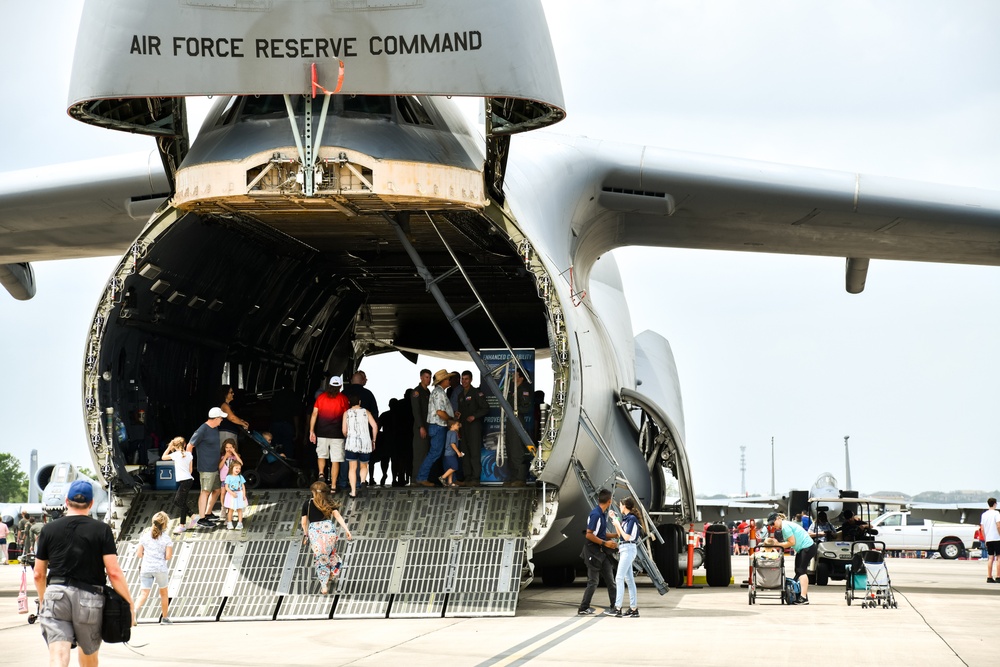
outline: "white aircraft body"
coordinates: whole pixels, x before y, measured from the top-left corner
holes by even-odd
[[[533,528],[533,559],[540,566],[574,566],[579,560],[579,528],[591,505],[590,488],[622,476],[650,511],[672,512],[679,525],[700,519],[687,457],[681,393],[670,345],[655,331],[634,336],[618,270],[608,251],[632,244],[844,257],[846,289],[861,292],[872,258],[1000,264],[1000,193],[611,143],[534,131],[558,122],[566,112],[543,14],[535,0],[518,0],[503,7],[447,0],[340,8],[340,3],[274,1],[251,7],[104,0],[87,2],[78,43],[68,110],[79,121],[155,137],[157,150],[138,155],[7,174],[0,183],[5,225],[0,231],[0,279],[15,298],[30,298],[35,289],[29,261],[124,253],[96,308],[84,363],[84,406],[93,461],[116,494],[133,490],[111,413],[131,431],[154,426],[168,433],[187,432],[202,420],[225,369],[241,376],[249,390],[265,392],[287,383],[303,397],[311,394],[314,368],[350,370],[365,356],[395,349],[409,353],[466,352],[506,346],[539,350],[553,365],[552,403],[532,470],[556,494],[554,516],[539,516]],[[469,129],[448,96],[486,97],[486,137]],[[183,98],[196,95],[218,96],[197,138],[190,146]],[[666,475],[678,480],[679,502],[665,498]]]

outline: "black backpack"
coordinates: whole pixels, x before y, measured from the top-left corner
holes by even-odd
[[[128,642],[130,638],[132,619],[130,604],[110,586],[104,586],[104,604],[101,631],[102,641],[109,643],[117,643]]]

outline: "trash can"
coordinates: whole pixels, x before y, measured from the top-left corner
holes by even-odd
[[[728,527],[723,524],[711,524],[706,530],[705,539],[706,537],[705,553],[706,581],[709,586],[728,586],[732,578],[731,553],[731,539]]]

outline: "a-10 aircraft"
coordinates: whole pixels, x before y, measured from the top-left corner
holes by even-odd
[[[578,563],[580,526],[592,503],[587,483],[624,477],[647,508],[683,524],[700,518],[687,456],[680,388],[670,345],[655,331],[634,336],[612,250],[632,244],[844,257],[847,291],[862,291],[872,258],[1000,264],[1000,193],[690,154],[545,133],[567,113],[542,8],[536,0],[497,4],[442,0],[405,3],[272,2],[184,3],[91,0],[83,11],[68,112],[83,123],[150,136],[156,152],[6,176],[0,182],[0,280],[15,298],[28,299],[35,291],[30,261],[114,254],[123,256],[99,301],[86,346],[83,400],[92,459],[115,493],[130,493],[134,483],[106,415],[143,415],[169,433],[185,433],[202,420],[225,369],[237,369],[251,389],[268,389],[288,381],[303,397],[311,392],[311,369],[356,367],[364,356],[395,349],[411,353],[467,351],[504,346],[542,350],[553,366],[552,409],[543,430],[536,477],[557,490],[557,514],[533,525],[533,560],[542,568]],[[215,95],[216,103],[193,142],[185,121],[185,97]],[[485,137],[468,127],[449,97],[485,97]],[[678,480],[679,502],[667,503],[666,475]],[[469,279],[443,282],[457,268]]]
[[[54,464],[48,464],[31,473],[34,477],[32,487],[38,489],[40,494],[40,502],[31,501],[22,503],[0,503],[0,516],[13,518],[15,523],[20,512],[27,512],[29,516],[40,517],[44,514],[52,518],[59,517],[66,510],[65,499],[70,485],[79,478],[91,481],[94,493],[94,502],[90,514],[96,518],[102,518],[108,510],[108,494],[100,482],[82,473],[78,467],[69,462],[59,462]]]

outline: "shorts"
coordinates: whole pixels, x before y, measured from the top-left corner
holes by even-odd
[[[141,589],[148,590],[152,588],[155,582],[157,588],[166,588],[168,584],[168,571],[161,571],[159,572],[140,572],[140,583]]]
[[[818,551],[818,543],[814,542],[811,546],[796,553],[795,556],[795,578],[798,578],[808,573],[808,569],[811,562],[816,556]]]
[[[1000,556],[1000,541],[986,541],[986,546],[987,554],[990,556]]]
[[[451,453],[447,454],[443,457],[443,463],[445,470],[460,470],[459,460],[458,456],[452,451]]]
[[[326,438],[317,436],[316,450],[318,458],[327,459],[333,462],[343,462],[345,459],[345,439],[341,438]]]
[[[199,472],[199,476],[202,492],[209,492],[217,490],[221,488],[221,481],[218,472]]]
[[[347,461],[357,461],[362,463],[366,463],[370,462],[371,458],[371,453],[365,453],[350,451],[345,451],[345,457]]]
[[[102,644],[101,630],[104,600],[103,594],[98,594],[63,585],[47,586],[38,619],[47,645],[57,641],[76,642],[83,653],[89,655],[96,653]]]

